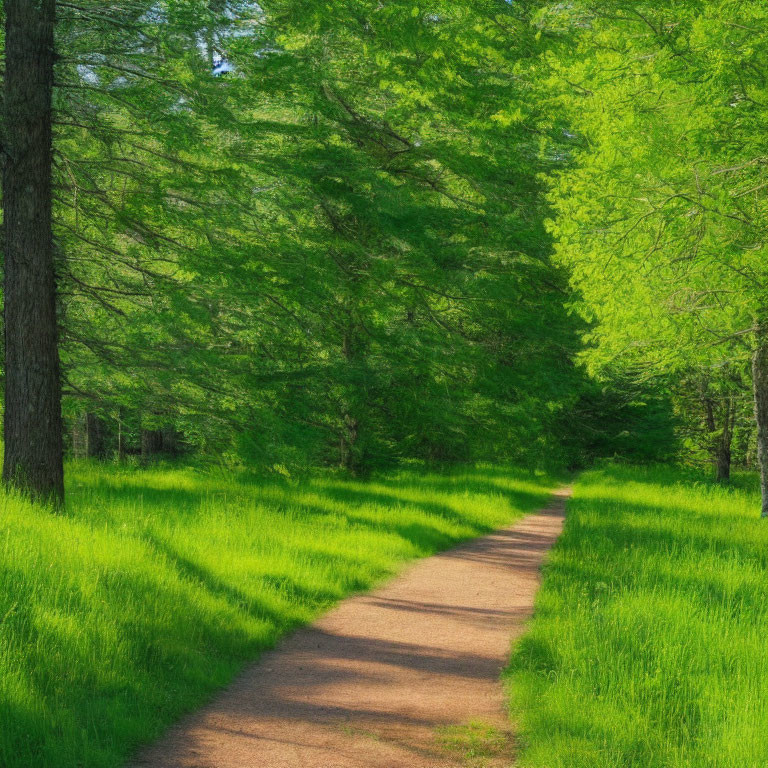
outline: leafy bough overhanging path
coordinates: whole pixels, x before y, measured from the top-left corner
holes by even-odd
[[[522,633],[533,609],[543,558],[562,530],[568,489],[559,490],[548,507],[510,527],[419,562],[377,591],[348,599],[318,621],[283,641],[278,649],[266,654],[207,707],[179,724],[138,759],[137,768],[428,768],[476,765],[509,766],[514,747],[499,677],[508,655],[511,640]]]

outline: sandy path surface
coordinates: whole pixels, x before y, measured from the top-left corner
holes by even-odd
[[[455,766],[511,766],[514,748],[499,677],[508,657],[511,640],[521,634],[532,611],[543,559],[561,531],[567,490],[560,490],[549,507],[507,528],[417,563],[375,592],[350,598],[310,626],[283,640],[277,650],[267,653],[207,707],[178,724],[163,739],[143,753],[135,766],[143,768],[428,768]]]

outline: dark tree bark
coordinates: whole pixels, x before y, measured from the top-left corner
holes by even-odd
[[[162,430],[156,430],[142,429],[141,436],[141,452],[142,460],[148,460],[162,452],[163,446]]]
[[[731,466],[731,454],[730,449],[723,446],[719,446],[720,449],[717,455],[716,464],[716,481],[721,482],[726,482],[730,480]]]
[[[768,518],[768,336],[759,332],[756,347],[753,357],[753,381],[755,412],[755,417],[757,425],[757,452],[761,478],[762,508],[761,514],[762,518]]]
[[[340,439],[340,466],[352,474],[357,474],[360,469],[360,462],[358,441],[359,435],[359,422],[347,413],[344,413],[342,420],[342,433]]]
[[[166,426],[161,429],[162,451],[170,456],[177,457],[180,452],[180,434],[173,425],[169,426]]]
[[[5,360],[4,482],[18,487],[37,499],[60,506],[64,499],[62,426],[52,219],[52,91],[53,87],[55,0],[6,0],[4,155],[2,179],[5,230],[4,279]]]
[[[732,450],[733,438],[736,421],[737,402],[734,396],[730,395],[725,402],[723,418],[723,428],[717,448],[717,464],[716,477],[718,481],[726,481],[730,480],[732,461]]]
[[[702,397],[705,413],[705,423],[709,435],[715,435],[711,438],[710,451],[715,469],[716,481],[725,482],[730,479],[732,456],[732,445],[736,411],[736,404],[733,396],[725,397],[719,409],[713,398],[707,394],[704,384]],[[722,428],[718,427],[718,415],[722,420]]]
[[[103,459],[106,457],[106,445],[107,431],[105,422],[101,417],[93,413],[89,412],[85,416],[86,449],[85,453],[88,458]]]

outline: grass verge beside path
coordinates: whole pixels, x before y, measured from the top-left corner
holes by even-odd
[[[759,520],[759,493],[752,477],[739,477],[731,487],[722,487],[684,471],[612,467],[584,474],[576,485],[564,534],[551,554],[531,630],[515,648],[509,672],[512,712],[521,729],[520,766],[543,768],[766,768],[768,758],[768,522]]]
[[[489,531],[545,504],[553,479],[503,468],[482,467],[443,474],[404,472],[366,483],[327,478],[296,484],[177,470],[130,470],[80,464],[71,470],[66,514],[53,516],[11,496],[0,496],[0,766],[8,768],[115,768],[139,745],[159,735],[174,719],[198,706],[287,631],[310,620],[345,595],[371,587],[408,560],[424,556]]]

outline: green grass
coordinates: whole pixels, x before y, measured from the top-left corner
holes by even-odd
[[[768,521],[759,520],[759,494],[753,477],[739,477],[732,487],[720,487],[684,471],[613,467],[585,474],[576,485],[565,533],[551,555],[532,628],[514,651],[509,676],[513,715],[521,727],[520,766],[547,768],[764,768],[768,763]]]
[[[118,766],[139,745],[159,735],[176,717],[200,705],[288,630],[306,622],[344,596],[373,586],[410,559],[425,556],[503,524],[545,503],[552,478],[492,467],[438,474],[403,472],[363,484],[322,477],[299,484],[177,469],[137,471],[83,464],[71,468],[66,513],[55,517],[13,496],[0,496],[0,765],[6,768],[102,768]]]

